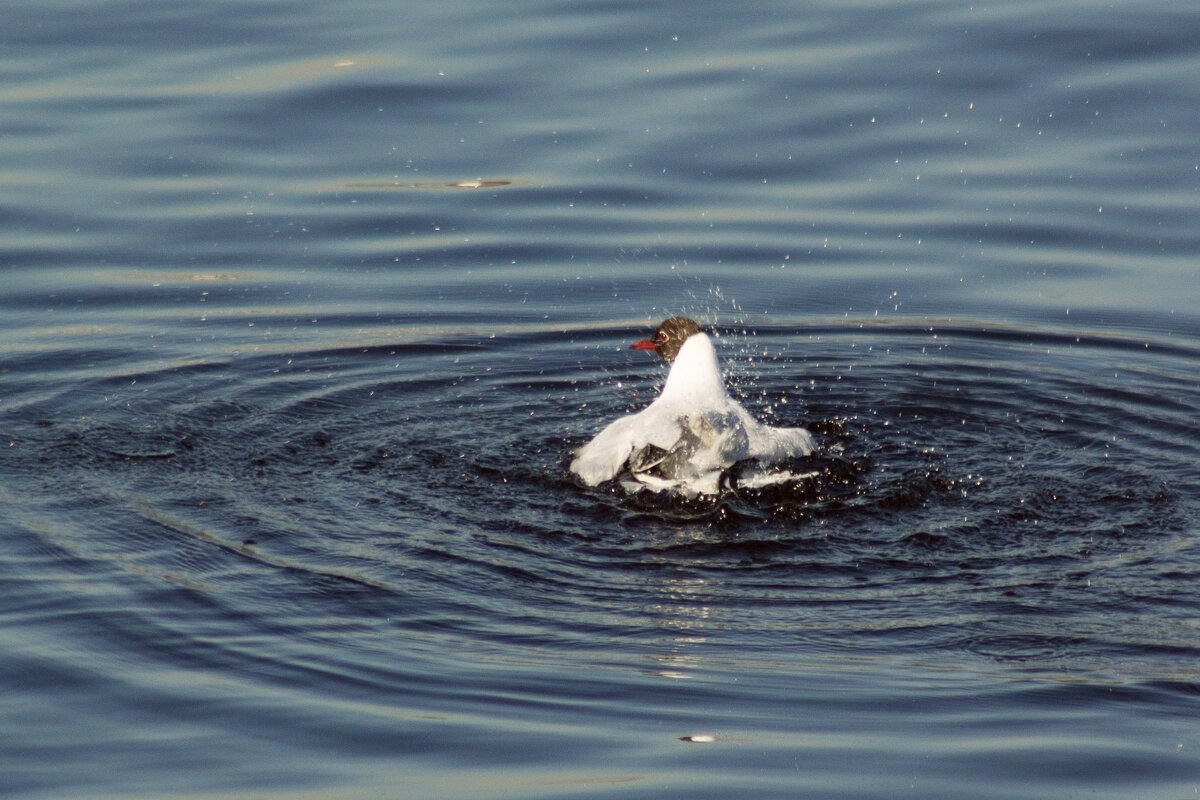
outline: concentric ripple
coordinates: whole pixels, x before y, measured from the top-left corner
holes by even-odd
[[[237,599],[273,585],[302,600],[305,637],[342,632],[358,603],[412,632],[454,632],[482,646],[594,647],[648,636],[636,609],[664,605],[677,623],[695,611],[727,618],[709,633],[744,659],[762,658],[771,645],[731,621],[754,609],[754,629],[789,631],[827,652],[918,653],[931,660],[1019,662],[1037,670],[1102,671],[1121,660],[1200,649],[1194,602],[1181,601],[1179,588],[1196,565],[1197,472],[1193,432],[1199,409],[1186,348],[1052,331],[1021,332],[998,327],[839,323],[725,333],[718,340],[742,402],[772,424],[806,424],[819,436],[820,451],[792,467],[819,477],[771,486],[740,485],[735,473],[719,497],[703,500],[580,486],[564,468],[570,451],[606,420],[649,401],[662,377],[656,366],[610,347],[625,331],[600,331],[565,342],[557,333],[533,332],[442,345],[378,346],[250,358],[220,371],[197,367],[183,392],[176,371],[139,377],[150,389],[117,390],[99,370],[79,391],[110,393],[102,412],[68,420],[39,417],[35,405],[21,407],[6,472],[11,478],[36,463],[42,504],[31,527],[71,558],[207,589],[224,615],[264,614]],[[106,519],[100,531],[52,522],[86,517]],[[806,609],[802,631],[793,630],[797,607]]]

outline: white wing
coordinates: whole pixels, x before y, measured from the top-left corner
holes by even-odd
[[[617,419],[604,428],[589,442],[577,451],[569,468],[588,485],[594,486],[613,478],[620,472],[633,452],[644,448],[649,444],[669,451],[679,439],[681,432],[677,421],[661,414],[653,405],[638,413]]]

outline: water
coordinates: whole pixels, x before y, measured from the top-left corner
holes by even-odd
[[[0,459],[0,791],[11,797],[1112,797],[1188,798],[1200,792],[1200,610],[1193,584],[1200,562],[1200,315],[1196,314],[1200,21],[1189,3],[687,3],[296,3],[19,3],[5,11],[0,149],[0,415],[7,444]],[[608,420],[648,403],[664,375],[650,356],[624,349],[666,315],[681,311],[712,325],[734,393],[761,419],[817,432],[831,476],[798,492],[737,490],[708,503],[583,488],[565,470],[570,452]]]

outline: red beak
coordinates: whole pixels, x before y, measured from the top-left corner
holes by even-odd
[[[656,348],[656,343],[651,340],[648,339],[644,340],[640,340],[636,341],[630,345],[630,349],[643,350],[652,350]]]

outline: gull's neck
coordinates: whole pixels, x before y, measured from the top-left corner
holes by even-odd
[[[714,398],[727,397],[714,346],[710,338],[705,333],[698,333],[688,337],[676,357],[660,396],[664,400],[674,400]]]

